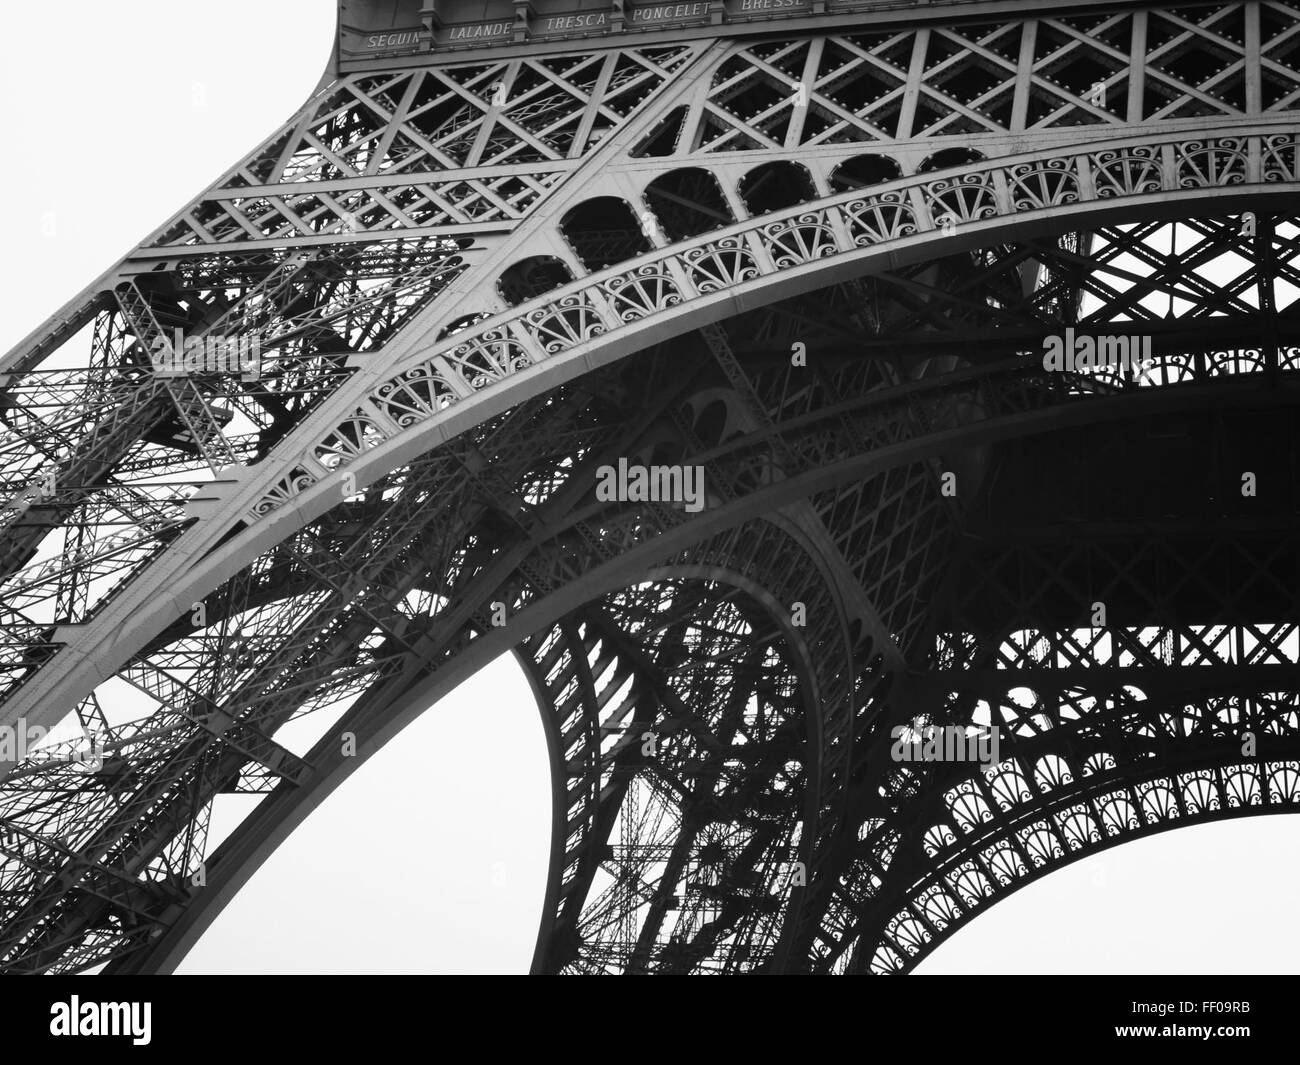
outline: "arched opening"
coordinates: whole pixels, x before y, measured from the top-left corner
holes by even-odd
[[[722,442],[728,419],[727,405],[719,398],[707,404],[695,420],[694,431],[700,440],[712,442]]]
[[[853,157],[839,164],[831,173],[829,182],[833,191],[844,192],[866,188],[902,177],[901,168],[896,160],[886,156],[870,154]]]
[[[744,176],[739,187],[740,194],[750,215],[756,216],[786,209],[811,201],[817,197],[810,173],[801,165],[785,161],[776,161],[759,166]]]
[[[509,305],[515,306],[542,295],[566,284],[573,280],[571,272],[566,264],[552,256],[533,256],[512,264],[503,271],[497,283],[498,292]]]
[[[671,242],[690,238],[736,222],[714,175],[701,168],[688,168],[667,173],[656,179],[645,190],[644,197],[647,204],[656,217],[665,237]]]
[[[1282,974],[1293,971],[1294,945],[1300,941],[1300,915],[1286,891],[1259,891],[1259,885],[1286,883],[1291,875],[1300,817],[1244,817],[1177,828],[1092,853],[1031,882],[992,905],[925,956],[913,970],[917,975],[1024,974],[1056,975],[1249,972]],[[1254,893],[1251,923],[1270,929],[1270,936],[1242,936],[1240,911],[1216,904],[1219,899],[1239,897]]]
[[[409,724],[321,803],[258,869],[180,964],[179,973],[236,974],[267,970],[305,973],[526,972],[531,960],[549,867],[552,786],[544,727],[526,675],[513,655],[507,653],[489,662]],[[260,795],[222,794],[214,806],[211,838],[220,841],[255,804]],[[336,922],[331,915],[363,911],[377,902],[405,932],[399,937],[376,937],[367,922]],[[489,745],[496,772],[467,772],[466,753]],[[276,734],[304,754],[315,737],[311,714],[300,719],[302,739]],[[412,838],[436,841],[429,846],[410,848]],[[286,907],[285,899],[306,900]]]
[[[616,197],[598,197],[573,207],[560,222],[561,232],[586,269],[594,271],[634,258],[651,250],[651,246],[630,204]]]
[[[492,316],[489,312],[480,312],[473,314],[461,316],[451,321],[441,329],[438,335],[438,340],[442,340],[450,336],[468,329],[474,325]]]
[[[984,161],[986,157],[979,151],[968,148],[960,147],[945,149],[935,153],[925,159],[918,168],[918,173],[924,173],[953,168],[973,165]]]

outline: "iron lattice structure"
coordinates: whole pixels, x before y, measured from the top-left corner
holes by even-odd
[[[529,674],[548,734],[554,797],[552,865],[533,969],[584,972],[903,972],[993,901],[1072,860],[1140,836],[1207,820],[1300,810],[1300,435],[1300,5],[1295,2],[800,4],[785,18],[752,18],[754,4],[705,0],[674,24],[628,4],[577,24],[518,3],[496,24],[468,23],[444,2],[399,4],[390,24],[358,3],[321,87],[272,137],[2,360],[1,372],[0,725],[78,723],[104,745],[102,760],[78,763],[76,735],[5,763],[0,792],[0,966],[11,972],[168,971],[265,857],[357,765],[480,665],[511,649]],[[618,460],[703,467],[708,506],[598,500],[595,471]],[[188,337],[256,336],[261,372],[158,376],[150,361],[180,329]],[[893,728],[998,725],[999,764],[894,761]],[[1066,330],[1149,341],[1148,372],[1044,370],[1043,340]],[[233,792],[255,797],[251,812],[215,847],[206,840],[213,804]]]

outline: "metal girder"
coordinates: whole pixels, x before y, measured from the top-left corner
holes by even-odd
[[[582,971],[903,971],[990,900],[1084,852],[1184,822],[1294,808],[1295,551],[1300,497],[1292,424],[1300,377],[1300,151],[1296,135],[1300,10],[1288,2],[1241,0],[1197,5],[973,6],[962,20],[920,10],[899,21],[763,26],[707,41],[688,33],[393,58],[330,78],[279,131],[1,362],[0,723],[75,720],[107,738],[103,766],[86,774],[66,744],[2,769],[0,822],[28,842],[1,860],[0,965],[22,971],[169,968],[284,835],[366,756],[490,655],[518,647],[547,721],[557,803],[551,879],[534,968]],[[916,722],[1005,725],[1007,759],[987,773],[896,762],[890,730]],[[699,465],[711,496],[703,511],[594,494],[599,467],[619,459]],[[259,372],[159,377],[152,358],[175,329],[198,340],[250,335],[262,344]],[[1150,342],[1144,372],[1045,370],[1041,343],[1068,328]],[[1121,458],[1139,446],[1162,471],[1208,469],[1143,495],[1137,479],[1102,482],[1068,454],[1099,438]],[[230,789],[263,794],[259,807],[212,855],[204,852],[211,801]],[[116,676],[146,695],[151,709],[128,723],[104,712],[94,688]],[[310,712],[337,718],[305,757],[275,740],[282,724]],[[1227,504],[1226,480],[1246,469],[1260,476],[1266,502]],[[665,740],[657,761],[641,753],[638,729]],[[1242,760],[1241,732],[1259,733],[1258,754]],[[77,332],[89,333],[89,356],[69,356]],[[355,735],[359,758],[340,754],[339,733]],[[544,264],[512,289],[510,270]],[[186,887],[201,862],[211,888]]]

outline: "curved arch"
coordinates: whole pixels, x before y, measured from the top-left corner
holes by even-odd
[[[1168,728],[1167,716],[1182,713],[1188,697],[1180,690],[1153,700],[1115,689],[1116,680],[1097,680],[1095,705],[1037,732],[1006,731],[990,762],[899,759],[892,751],[881,792],[887,809],[894,793],[905,799],[906,816],[896,822],[888,816],[864,821],[854,850],[827,900],[826,913],[842,934],[837,946],[813,960],[816,970],[906,971],[946,936],[1001,897],[1069,861],[1128,838],[1232,812],[1292,812],[1300,809],[1300,731],[1293,705],[1279,711],[1244,694],[1225,703],[1211,684],[1195,700],[1197,729]],[[1243,757],[1242,728],[1255,736],[1258,745]],[[955,724],[988,721],[968,712],[948,719]],[[1256,677],[1255,683],[1271,688],[1277,679]]]
[[[984,163],[986,159],[985,155],[976,149],[965,147],[953,147],[938,151],[927,157],[918,165],[916,173],[920,174],[936,172],[941,170],[972,167]]]
[[[795,652],[801,686],[816,672],[801,635],[769,591],[747,577],[716,566],[680,566],[671,564],[647,569],[644,558],[662,555],[653,542],[589,574],[580,585],[571,583],[507,619],[506,625],[486,630],[470,642],[467,649],[434,674],[398,692],[385,707],[381,721],[342,721],[306,756],[316,773],[300,787],[270,793],[208,860],[206,889],[147,950],[127,955],[114,965],[112,972],[169,972],[178,964],[208,926],[273,851],[341,782],[417,717],[492,660],[601,597],[633,583],[665,576],[697,580],[706,579],[730,584],[755,598],[772,617]],[[564,858],[553,851],[554,864],[548,876],[548,901],[555,901]],[[355,754],[344,757],[337,739],[338,729],[356,729]],[[544,909],[538,944],[547,933],[555,911]],[[550,748],[554,724],[544,718],[551,707],[539,701]],[[554,750],[552,768],[559,780],[566,771]],[[809,692],[804,705],[815,705],[817,697]]]
[[[704,234],[736,222],[716,177],[706,169],[695,167],[671,171],[656,178],[648,184],[642,195],[648,207],[658,220],[660,228],[669,242],[674,243]]]
[[[867,272],[871,260],[899,263],[923,259],[940,239],[955,251],[996,240],[998,231],[1013,223],[1026,226],[1028,209],[1000,219],[983,206],[954,234],[945,238],[942,231],[912,228],[916,216],[906,198],[885,192],[878,205],[890,208],[894,227],[880,242],[864,234],[863,243],[846,252],[833,236],[840,215],[807,214],[804,227],[796,216],[779,223],[743,224],[703,246],[712,260],[707,273],[691,248],[678,258],[697,273],[694,296],[689,298],[679,279],[652,260],[574,284],[545,306],[498,318],[467,344],[408,365],[403,373],[370,394],[403,427],[434,418],[453,420],[455,407],[480,400],[482,391],[545,375],[549,384],[568,379],[556,362],[581,357],[581,371],[633,352],[642,335],[671,336],[750,306],[806,291],[820,283]],[[1148,210],[1183,197],[1212,196],[1223,204],[1223,188],[1148,191],[1128,199],[1107,195],[1082,203],[1065,198],[1056,185],[1037,227],[1025,232],[1044,232],[1105,218],[1121,217],[1140,205]],[[945,212],[950,205],[970,204],[967,188],[932,182],[933,210]],[[773,258],[766,267],[748,239],[760,227],[773,250],[788,249],[790,259]],[[476,370],[473,397],[447,375],[446,365]],[[1254,189],[1261,196],[1290,193],[1293,189],[1266,185]],[[503,331],[511,319],[538,342],[533,347],[517,330]],[[842,196],[829,201],[838,209],[857,206]],[[488,403],[489,413],[504,409],[505,403]]]
[[[1168,818],[1148,818],[1146,809],[1136,811],[1139,819],[1055,853],[1038,864],[1007,861],[999,865],[999,877],[973,877],[969,861],[960,871],[964,888],[958,909],[950,909],[948,902],[934,903],[935,898],[954,894],[951,886],[936,890],[932,883],[921,888],[914,903],[895,917],[894,931],[887,933],[891,943],[862,950],[858,945],[849,964],[850,971],[882,973],[907,973],[940,944],[989,909],[1021,889],[1077,861],[1130,842],[1190,826],[1246,817],[1300,813],[1300,792],[1294,785],[1300,778],[1300,743],[1292,743],[1292,757],[1257,762],[1225,763],[1207,760],[1180,775],[1207,774],[1217,782],[1245,771],[1260,773],[1251,779],[1285,780],[1289,787],[1277,791],[1285,800],[1266,805],[1255,802],[1225,806],[1205,804],[1189,810],[1175,803]],[[1130,790],[1144,787],[1172,793],[1178,790],[1180,773],[1159,772],[1140,782],[1125,781]],[[908,915],[916,905],[926,909],[928,921],[919,921],[910,928],[927,925],[920,938],[905,937],[907,949],[901,952],[897,929],[911,922]],[[1014,832],[1010,830],[989,846],[1008,851]],[[975,885],[981,882],[987,894],[980,893]],[[935,914],[942,912],[948,915],[936,921]]]
[[[755,217],[789,209],[816,200],[816,192],[810,172],[802,164],[781,160],[760,164],[746,173],[739,183],[738,192],[750,216]]]
[[[567,210],[559,222],[559,229],[566,242],[586,269],[596,271],[649,252],[651,245],[632,206],[624,200],[614,196],[601,196],[584,201]]]
[[[345,466],[359,488],[524,398],[619,359],[645,346],[750,308],[876,269],[995,242],[1008,232],[1031,236],[1127,217],[1187,214],[1201,202],[1213,203],[1216,213],[1289,201],[1300,189],[1295,133],[1232,138],[1228,149],[1201,136],[1086,147],[1051,161],[1032,156],[998,162],[954,185],[950,179],[908,178],[867,195],[844,194],[760,220],[752,220],[577,281],[547,298],[494,317],[464,340],[455,337],[408,361],[388,381],[372,384],[359,412],[355,393],[333,399],[326,409],[370,418],[383,440]],[[9,701],[12,712],[41,722],[43,705],[72,705],[123,665],[126,646],[140,646],[240,567],[332,506],[344,466],[332,472],[312,459],[313,444],[296,463],[284,455],[280,468],[291,471],[271,481],[257,468],[241,470],[239,480],[219,487],[204,506],[243,516],[244,529],[206,521],[177,540],[180,549],[154,563],[169,596],[118,596],[88,627],[94,631],[58,675],[43,669]],[[935,219],[956,209],[966,218],[951,235],[935,228]],[[1206,152],[1231,157],[1211,171],[1203,166]]]
[[[898,161],[889,156],[877,154],[854,155],[840,163],[829,174],[829,184],[832,192],[847,192],[871,187],[902,178],[902,169]]]
[[[732,422],[734,405],[729,404],[726,397],[718,396],[705,403],[695,414],[695,430],[702,438],[722,440],[727,432],[728,425]]]
[[[641,276],[628,278],[625,271],[610,279],[605,287],[587,291],[575,285],[573,302],[565,304],[568,293],[529,310],[541,313],[535,320],[526,315],[505,318],[503,330],[487,343],[475,345],[486,336],[495,323],[481,323],[485,328],[459,330],[466,349],[447,346],[434,353],[434,361],[449,391],[440,391],[433,378],[410,377],[403,380],[413,388],[401,392],[402,400],[413,395],[418,408],[427,393],[435,414],[463,402],[481,389],[493,387],[501,375],[522,374],[539,365],[538,355],[573,354],[587,341],[624,324],[627,306],[652,295],[649,305],[659,311],[708,293],[691,271],[701,257],[714,262],[708,251],[698,254],[695,262],[677,257],[673,249],[657,263],[652,253],[635,261]],[[981,180],[969,181],[970,174],[930,174],[935,180],[898,187],[922,234],[930,231],[935,222],[944,218],[964,228],[988,222],[1011,203],[1010,211],[1021,210],[1021,198],[1036,205],[1028,210],[1033,215],[1045,202],[1067,209],[1060,213],[1067,217],[1074,197],[1096,194],[1139,204],[1147,193],[1175,191],[1180,185],[1168,183],[1188,178],[1192,168],[1183,164],[1197,152],[1188,142],[1160,144],[1158,154],[1128,151],[1118,163],[1101,151],[1078,157],[1077,169],[1044,167],[1017,172],[1014,168],[989,169],[990,180],[983,180],[983,168],[979,168]],[[247,513],[250,524],[265,520],[272,526],[292,526],[301,514],[293,510],[305,500],[298,490],[334,476],[338,466],[361,458],[366,450],[381,451],[396,433],[412,427],[409,408],[386,407],[367,386],[377,383],[365,380],[365,372],[358,377],[368,388],[348,388],[339,399],[319,412],[339,420],[327,426],[328,437],[307,440],[326,418],[313,418],[303,423],[286,452],[293,458],[302,444],[303,465],[281,467],[291,471],[285,491],[257,497],[246,512],[238,505],[230,507],[233,513]],[[744,252],[751,256],[758,272],[792,270],[800,281],[812,277],[812,259],[845,254],[863,233],[847,206],[842,212],[829,207],[824,213],[813,197],[807,216],[777,219],[778,231],[763,225],[735,231]],[[1227,176],[1229,181],[1210,176],[1208,182],[1220,191],[1237,180],[1252,185],[1269,181],[1269,153],[1267,135],[1253,139],[1246,154],[1216,144],[1214,174]],[[949,447],[969,439],[994,439],[999,432],[1012,432],[1009,426],[1024,409],[1016,413],[1007,402],[996,402],[981,408],[978,420],[989,424],[975,427],[967,437],[951,435],[945,439]],[[410,353],[420,331],[441,313],[441,306],[436,314],[428,316],[386,356],[387,362],[372,360],[387,369],[387,363],[397,362],[397,352]],[[205,559],[204,550],[222,551],[221,540],[197,538],[197,550],[189,550],[195,539],[183,541],[183,560]],[[640,335],[643,340],[671,334],[680,322],[647,314],[652,321]],[[264,471],[254,471],[226,495],[243,503],[251,497],[251,481],[264,479]],[[732,284],[733,278],[724,278],[722,285],[735,297],[750,298],[758,289]],[[1027,387],[1021,396],[1032,415],[1021,420],[1032,424],[1040,397]],[[238,535],[240,529],[221,515],[214,520],[221,524],[221,535]],[[899,235],[886,225],[878,228],[888,234],[883,240],[878,232],[871,238],[883,247]],[[584,355],[598,359],[610,353],[598,344],[584,349]],[[155,596],[169,585],[155,581],[151,573],[144,583]],[[425,454],[437,453],[437,439],[424,436]],[[66,662],[86,653],[83,647],[73,647],[63,656]],[[1254,203],[1252,198],[1229,195],[1226,203]],[[1294,168],[1276,181],[1282,185],[1293,184]],[[496,246],[514,248],[524,241],[511,238]],[[529,381],[530,388],[546,385],[540,373]],[[571,202],[572,183],[556,199]],[[441,425],[442,432],[457,432],[451,419]],[[891,457],[893,462],[906,461],[905,448]],[[1030,224],[1017,230],[1020,234],[1041,224],[1035,217]],[[1180,210],[1156,202],[1151,211]],[[872,438],[871,444],[890,443],[883,434]],[[794,487],[796,491],[818,482],[806,479]],[[1041,382],[1032,382],[1047,394],[1054,390]],[[530,240],[537,230],[518,227]],[[482,417],[484,408],[479,406],[471,412],[473,417]],[[736,520],[741,511],[728,511],[727,520]],[[141,588],[128,589],[137,602]],[[474,273],[471,283],[478,284],[485,279]],[[975,257],[951,256],[969,263]],[[912,249],[904,244],[902,255],[912,254]],[[863,267],[865,261],[851,263],[852,269]],[[1188,131],[1192,123],[1181,123],[1178,128]],[[274,498],[274,506],[262,506],[268,498]],[[552,234],[542,233],[543,240],[553,241]],[[1061,397],[1057,395],[1044,401],[1044,406]],[[834,476],[852,476],[845,469]],[[1005,401],[1005,394],[998,394],[994,400]],[[654,236],[649,222],[642,225]],[[920,453],[932,443],[927,438]],[[1218,159],[1224,160],[1224,168],[1219,170]],[[619,176],[616,181],[636,181]],[[384,399],[398,392],[384,392]],[[403,369],[418,360],[409,359]],[[273,460],[279,462],[285,448]],[[1053,766],[1043,771],[1050,777]],[[938,227],[948,236],[946,225]],[[374,464],[359,468],[378,469]],[[769,504],[780,496],[768,497]],[[389,380],[376,385],[382,389]],[[743,169],[743,161],[733,169]],[[482,306],[471,300],[469,306]],[[915,445],[915,438],[904,441]],[[821,171],[816,180],[822,184]],[[987,431],[994,435],[981,437]]]
[[[442,340],[470,329],[489,318],[489,314],[485,312],[478,312],[470,314],[459,316],[440,329],[438,335],[438,340]]]
[[[538,255],[516,261],[503,271],[497,281],[497,290],[502,299],[510,306],[516,306],[544,295],[574,280],[572,273],[566,264],[554,256]]]
[[[1160,835],[1217,823],[1238,821],[1246,818],[1295,816],[1300,809],[1263,809],[1250,807],[1219,814],[1185,819],[1173,824],[1113,839],[1109,839],[1102,844],[1081,852],[1072,852],[1049,867],[1036,870],[1017,882],[1015,888],[992,897],[974,913],[962,917],[944,930],[941,936],[926,945],[926,950],[920,955],[910,960],[903,972],[908,973],[915,971],[936,949],[963,929],[1015,895],[1022,888],[1026,888],[1072,865],[1117,848],[1133,845]],[[852,971],[858,972],[874,971],[855,964]],[[1289,943],[1278,943],[1279,949],[1286,949]],[[1033,925],[1029,924],[1029,933],[1033,934]]]
[[[420,689],[401,693],[381,730],[357,750],[369,752],[369,743],[383,744],[410,719],[493,656],[588,601],[593,590],[619,588],[632,576],[646,574],[647,561],[700,539],[700,531],[685,524],[631,550],[620,559],[590,571],[582,587],[570,586],[515,616],[505,628],[488,632],[472,642],[467,652]],[[780,507],[780,498],[795,498],[807,494],[815,481],[826,485],[845,478],[844,469],[799,476],[761,489],[752,499],[708,513],[708,526],[721,530],[749,517],[759,517]],[[1098,415],[1121,416],[1120,407],[1136,416],[1142,411],[1191,400],[1193,391],[1185,388],[1162,395],[1151,389],[1073,405],[1068,422],[1079,426],[1095,419]],[[267,834],[267,851],[240,850],[235,861],[262,860],[283,837],[277,823],[300,801],[310,801],[309,809],[321,800],[307,797],[322,785],[331,790],[338,782],[328,778],[292,793],[296,798],[286,801],[270,795],[250,822],[250,832]],[[1034,418],[1016,418],[1014,423],[996,427],[985,422],[960,429],[961,439],[977,434],[991,437],[1030,432],[1047,425],[1059,428],[1063,411],[1054,409]],[[923,445],[920,450],[907,448],[858,457],[849,476],[860,477],[866,468],[879,468],[909,460],[927,449]],[[352,766],[338,766],[330,749],[311,754],[312,761],[348,773]],[[1221,407],[1224,397],[1219,391],[1200,395],[1197,404]],[[930,452],[951,444],[956,437],[946,432],[944,441],[928,444]],[[282,801],[288,804],[276,817],[263,813]],[[287,832],[308,811],[304,811],[283,830]],[[228,901],[229,896],[215,895],[214,900]],[[1277,395],[1267,389],[1255,395]],[[1293,394],[1289,402],[1300,400]]]
[[[613,690],[629,690],[628,701],[639,683],[647,691],[665,692],[671,688],[672,662],[643,662],[644,652],[639,645],[629,661],[621,661],[620,638],[609,644],[614,632],[584,611],[575,612],[551,630],[558,637],[547,656],[555,677],[550,692],[541,676],[533,677],[533,686],[556,756],[552,763],[570,789],[564,795],[557,780],[558,809],[565,811],[564,830],[553,840],[547,906],[543,912],[531,971],[553,972],[572,965],[582,944],[580,924],[596,900],[591,892],[592,878],[602,863],[610,821],[610,804],[620,805],[631,778],[610,771],[608,754],[585,761],[580,753],[582,730],[574,726],[575,711],[560,714],[561,704],[588,703],[580,713],[587,718],[596,746],[608,714],[618,706],[608,699]],[[721,566],[672,564],[652,569],[634,587],[651,587],[658,596],[666,586],[730,588],[734,591],[706,604],[712,608],[758,610],[779,634],[775,642],[769,633],[761,646],[783,645],[786,668],[798,694],[798,711],[786,721],[801,730],[816,723],[808,709],[818,705],[816,672],[801,634],[790,622],[789,612],[761,582]],[[792,761],[778,766],[787,798],[790,827],[802,818],[803,799],[793,791]],[[600,646],[602,677],[597,679],[585,662]],[[625,596],[627,589],[593,598],[588,609]],[[634,777],[650,770],[634,758],[621,768]],[[584,618],[585,642],[579,638],[575,618]],[[775,932],[769,925],[767,939],[769,949],[776,945]],[[797,856],[792,843],[785,850],[787,864]],[[744,968],[758,964],[759,957],[744,958]],[[602,825],[605,831],[589,837],[583,833]],[[778,892],[789,892],[789,885],[777,882]],[[567,896],[560,901],[560,885],[564,884]],[[560,652],[560,639],[572,645]],[[670,712],[674,720],[682,715],[680,709]],[[658,727],[651,720],[637,727]],[[790,751],[802,763],[806,756]],[[576,766],[588,762],[585,774]],[[567,749],[561,732],[570,736]],[[807,765],[798,774],[807,779]],[[560,666],[567,658],[569,670]],[[580,681],[575,689],[572,674]]]

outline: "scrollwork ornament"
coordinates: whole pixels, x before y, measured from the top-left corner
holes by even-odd
[[[785,269],[836,254],[838,250],[835,243],[833,233],[824,211],[803,213],[797,217],[763,225],[760,230],[760,235],[777,269]]]
[[[1031,210],[1076,203],[1080,201],[1079,185],[1073,157],[1054,157],[1041,162],[1021,164],[1012,167],[1009,172],[1010,184],[1014,192],[1012,199],[1013,205],[1017,211]]]
[[[692,282],[699,294],[707,294],[757,278],[761,272],[743,237],[731,236],[707,243],[701,247],[686,250],[682,257]]]
[[[456,394],[442,376],[431,364],[426,362],[416,366],[383,383],[371,393],[372,399],[399,428],[409,428],[455,403]]]
[[[913,208],[905,192],[895,190],[866,198],[851,201],[843,206],[845,220],[856,247],[864,247],[917,234],[918,229]]]
[[[622,322],[631,322],[682,303],[683,297],[676,282],[661,264],[648,264],[628,273],[622,274],[603,282],[600,287],[612,303]]]
[[[1091,157],[1094,170],[1094,182],[1098,198],[1102,199],[1141,194],[1162,189],[1161,168],[1158,146],[1147,146],[1143,145],[1119,149],[1110,149],[1095,153]]]
[[[253,515],[260,517],[272,511],[297,496],[317,482],[317,477],[300,466],[296,466],[285,476],[279,479],[274,486],[256,502],[250,510]]]
[[[1263,165],[1262,180],[1267,183],[1278,182],[1291,182],[1300,180],[1300,134],[1284,133],[1265,137],[1263,141]]]
[[[942,219],[949,218],[958,223],[976,222],[996,216],[998,212],[991,171],[971,173],[927,183],[924,187],[925,196],[934,223],[937,227]]]
[[[1246,181],[1248,161],[1245,138],[1221,138],[1213,141],[1189,141],[1179,145],[1177,152],[1178,180],[1179,187],[1188,189],[1241,184]]]

